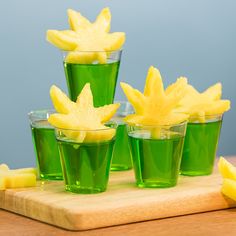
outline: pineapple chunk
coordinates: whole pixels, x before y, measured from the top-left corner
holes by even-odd
[[[135,114],[128,115],[124,120],[129,123],[133,124],[150,125],[170,125],[178,124],[182,122],[187,120],[188,116],[187,114],[180,113],[176,113],[175,109],[179,102],[183,97],[185,93],[185,89],[187,85],[187,78],[181,78],[169,89],[168,93],[165,92],[161,76],[159,70],[158,70],[152,66],[149,69],[143,94],[139,91],[133,88],[129,85],[125,83],[121,83],[121,86],[127,98],[134,108]],[[158,137],[160,133],[157,129],[153,133],[153,137]]]
[[[22,174],[35,174],[33,175],[37,176],[37,172],[36,168],[22,168],[18,169],[10,170],[10,172]]]
[[[11,174],[5,177],[5,186],[8,188],[18,188],[31,187],[36,186],[36,176],[35,174],[27,173],[11,173]]]
[[[36,185],[36,169],[34,168],[27,168],[12,170],[5,168],[6,169],[1,168],[0,171],[0,190],[4,190],[8,188],[15,188],[32,187]],[[8,165],[2,164],[1,167],[3,166],[7,166]]]
[[[72,51],[67,56],[65,60],[70,63],[76,63],[85,64],[92,63],[96,61],[100,63],[106,63],[109,51],[117,50],[121,48],[125,41],[125,33],[121,32],[109,33],[110,29],[111,15],[109,8],[104,8],[97,17],[95,22],[92,23],[78,12],[71,9],[68,10],[69,23],[71,30],[57,31],[59,30],[47,30],[47,40],[55,46],[63,50]],[[95,53],[89,53],[93,51]]]
[[[220,160],[218,162],[218,168],[223,178],[223,182],[221,192],[228,197],[236,201],[236,167],[234,166],[224,158],[220,156]]]
[[[223,181],[221,192],[226,196],[234,200],[235,202],[236,200],[236,181],[234,180],[225,178]]]
[[[1,164],[0,167],[0,171],[8,171],[9,169],[9,167],[5,164]]]
[[[0,191],[3,190],[7,189],[6,188],[6,184],[5,181],[6,183],[5,179],[4,177],[3,179],[0,175]]]
[[[234,166],[224,158],[221,156],[218,163],[218,167],[219,171],[221,174],[223,178],[231,179],[236,181],[236,167]]]
[[[114,104],[106,105],[101,107],[95,108],[93,104],[93,96],[91,91],[90,84],[86,84],[77,99],[76,103],[71,101],[60,89],[55,86],[51,87],[50,93],[55,109],[61,114],[52,114],[48,119],[49,123],[58,128],[62,129],[65,136],[70,139],[79,142],[85,142],[104,141],[109,140],[113,138],[115,134],[115,129],[104,126],[103,123],[109,120],[116,112],[120,105],[121,104]]]

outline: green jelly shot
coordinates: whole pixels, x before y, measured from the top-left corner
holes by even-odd
[[[101,64],[97,63],[91,64],[84,64],[68,63],[64,60],[63,65],[64,63],[64,68],[67,84],[69,95],[72,101],[76,101],[77,97],[86,83],[90,83],[94,101],[94,106],[97,107],[113,103],[120,64],[121,51],[115,51],[110,53],[108,60],[106,64]]]
[[[61,161],[66,191],[75,193],[88,194],[98,193],[106,191],[108,183],[109,177],[109,172],[111,164],[112,155],[114,143],[115,141],[114,137],[110,140],[104,141],[82,142],[78,142],[70,139],[63,135],[63,130],[57,133],[57,139]]]
[[[194,176],[207,175],[211,174],[213,170],[214,162],[217,150],[220,133],[222,122],[221,116],[219,116],[205,123],[188,123],[187,128],[184,147],[182,160],[181,165],[181,174],[183,175]]]
[[[129,145],[127,130],[126,125],[123,123],[119,124],[118,123],[117,131],[117,135],[114,147],[114,149],[112,161],[111,170],[116,171],[128,170],[132,168],[132,163],[130,150]]]
[[[31,121],[31,125],[32,139],[33,141],[39,175],[41,180],[62,180],[63,178],[60,160],[54,129],[45,119],[49,111],[38,111],[36,112],[31,112],[29,115]]]
[[[114,119],[117,123],[118,125],[116,135],[116,140],[115,142],[113,156],[112,161],[111,170],[116,171],[128,170],[132,168],[132,164],[131,153],[129,145],[128,134],[126,125],[123,121],[123,118],[129,114],[133,112],[132,106],[128,102],[116,101],[121,104],[121,105]]]
[[[179,124],[178,131],[162,131],[160,137],[156,138],[152,138],[152,131],[145,128],[143,128],[140,130],[134,128],[129,131],[129,138],[131,149],[134,169],[136,180],[136,184],[138,187],[151,188],[163,188],[175,186],[177,184],[179,173],[182,154],[183,148],[185,131],[186,123]],[[175,125],[173,128],[175,130]]]

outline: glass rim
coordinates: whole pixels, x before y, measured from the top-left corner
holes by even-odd
[[[186,120],[182,122],[177,124],[172,124],[166,125],[168,124],[158,125],[150,125],[138,124],[134,124],[126,122],[125,122],[128,126],[133,127],[142,127],[146,128],[144,127],[151,128],[159,128],[157,127],[162,128],[177,127],[182,126],[187,124],[189,122]]]
[[[190,115],[188,119],[188,122],[191,123],[191,120],[198,120],[202,118],[207,119],[208,119],[212,118],[210,119],[219,118],[219,120],[222,119],[222,118],[224,114],[223,112],[222,114],[218,114],[206,115],[196,115],[192,116]]]
[[[208,114],[204,115],[197,115],[191,116],[192,115],[188,116],[192,118],[203,117],[216,117],[223,116],[224,113],[220,114],[214,114],[206,115]]]
[[[59,50],[63,53],[75,52],[86,53],[104,53],[104,52],[108,53],[119,52],[123,52],[123,48],[115,50],[102,50],[104,51],[98,50]]]
[[[68,131],[83,132],[97,132],[104,131],[112,129],[116,129],[118,125],[117,126],[117,122],[113,121],[111,121],[106,123],[103,125],[108,125],[110,124],[115,126],[113,127],[111,127],[107,126],[107,128],[99,129],[76,129],[62,128],[54,126],[51,127],[54,127],[55,131]]]
[[[29,118],[33,117],[37,117],[37,114],[49,113],[52,112],[53,113],[54,112],[55,114],[55,109],[51,108],[47,108],[49,109],[44,109],[32,110],[29,112],[27,114]]]

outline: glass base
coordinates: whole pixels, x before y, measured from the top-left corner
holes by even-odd
[[[107,190],[104,188],[99,188],[87,187],[83,187],[76,185],[66,185],[65,190],[69,192],[75,193],[86,194],[92,194],[101,193],[105,191]]]
[[[61,174],[42,174],[41,172],[40,176],[40,180],[63,180],[63,175]]]
[[[111,170],[114,171],[124,171],[132,169],[132,167],[127,165],[117,164],[112,164],[111,166]]]
[[[176,182],[171,182],[167,181],[169,182],[165,181],[167,182],[156,180],[146,180],[142,182],[138,182],[135,184],[139,187],[144,188],[167,188],[176,186]]]
[[[212,171],[183,171],[181,170],[180,174],[186,176],[203,176],[212,174]]]

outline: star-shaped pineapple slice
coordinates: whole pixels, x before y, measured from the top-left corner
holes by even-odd
[[[205,90],[204,92],[200,93],[190,85],[187,87],[185,96],[181,99],[179,103],[179,108],[176,110],[179,112],[183,112],[189,114],[190,116],[189,120],[192,121],[199,121],[203,123],[205,122],[207,117],[212,118],[216,115],[220,115],[229,110],[230,108],[230,101],[228,100],[223,100],[221,99],[222,91],[222,87],[221,83],[218,83],[214,85]]]
[[[164,125],[169,126],[177,124],[187,120],[188,115],[179,113],[175,113],[174,110],[185,93],[183,88],[187,86],[187,82],[186,78],[180,78],[176,83],[172,90],[167,95],[165,92],[160,72],[155,68],[152,65],[149,69],[146,80],[145,88],[143,93],[133,88],[129,85],[125,83],[121,83],[121,86],[127,98],[134,108],[135,114],[128,115],[125,119],[126,122],[131,124],[150,125]]]
[[[87,83],[82,90],[78,97],[76,102],[71,101],[59,88],[53,85],[50,90],[50,95],[55,109],[58,113],[50,115],[48,119],[49,123],[58,128],[63,129],[68,129],[63,131],[65,136],[78,142],[90,142],[110,140],[115,134],[115,129],[106,127],[104,124],[105,122],[109,121],[116,112],[120,105],[121,104],[114,104],[106,105],[101,107],[95,108],[93,104],[93,97],[89,83]]]
[[[65,60],[70,63],[74,63],[87,64],[92,63],[97,61],[100,63],[106,63],[108,55],[112,51],[119,50],[123,45],[125,41],[125,33],[119,32],[109,33],[110,27],[111,18],[111,14],[109,8],[104,8],[97,17],[94,23],[92,23],[78,12],[70,9],[68,11],[69,23],[71,30],[57,31],[59,30],[47,30],[47,40],[55,46],[63,50],[73,52],[69,52]]]

